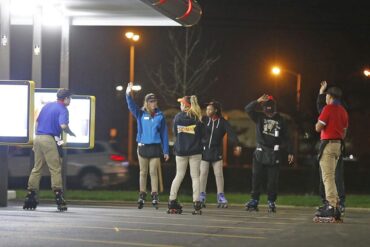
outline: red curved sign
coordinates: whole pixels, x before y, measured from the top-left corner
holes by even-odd
[[[184,15],[180,17],[175,18],[177,19],[182,19],[187,17],[191,13],[193,6],[192,0],[188,0],[188,8]]]

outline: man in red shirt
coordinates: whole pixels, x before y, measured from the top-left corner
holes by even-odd
[[[336,87],[330,87],[326,93],[326,104],[321,113],[315,126],[316,131],[321,133],[321,141],[320,158],[319,162],[322,173],[322,178],[324,183],[326,198],[328,204],[321,208],[316,212],[316,216],[321,217],[332,217],[339,218],[340,214],[337,208],[338,200],[338,195],[335,180],[335,173],[337,162],[341,154],[342,146],[342,141],[345,137],[348,126],[348,114],[340,102],[340,99],[342,95],[342,91]]]

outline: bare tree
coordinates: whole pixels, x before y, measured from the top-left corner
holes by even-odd
[[[196,94],[197,96],[205,94],[208,89],[217,79],[209,79],[206,77],[212,67],[220,57],[211,54],[214,52],[214,45],[209,46],[205,49],[201,49],[199,46],[201,38],[201,31],[199,28],[185,29],[180,35],[176,35],[173,31],[169,31],[169,40],[171,45],[170,52],[171,59],[168,62],[165,72],[161,64],[157,70],[158,71],[147,71],[151,82],[165,101],[167,105],[174,106],[176,102],[176,99],[182,96]]]

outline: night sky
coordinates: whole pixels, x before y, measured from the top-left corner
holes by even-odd
[[[351,116],[359,122],[356,128],[363,129],[370,119],[369,106],[369,80],[362,75],[363,68],[370,67],[370,5],[368,1],[348,1],[342,4],[335,1],[324,1],[260,0],[229,0],[225,1],[205,0],[199,2],[204,11],[202,19],[198,26],[202,31],[199,53],[211,45],[215,45],[214,55],[221,56],[206,78],[204,84],[217,77],[217,82],[212,86],[207,95],[198,95],[202,102],[212,99],[216,99],[222,102],[225,109],[243,109],[248,102],[257,98],[264,93],[272,94],[277,98],[279,109],[289,114],[295,114],[295,97],[296,77],[285,73],[278,78],[272,76],[270,72],[273,63],[302,74],[302,111],[306,120],[314,122],[317,115],[315,111],[315,100],[321,80],[327,80],[330,85],[338,85],[344,89],[345,97]],[[72,26],[71,30],[70,51],[70,87],[76,94],[89,94],[97,96],[97,139],[108,139],[109,127],[116,127],[120,131],[120,138],[125,139],[127,135],[127,108],[121,96],[116,94],[115,85],[119,82],[129,82],[129,45],[123,36],[124,32],[131,29],[142,34],[142,40],[136,47],[135,79],[144,87],[138,97],[140,101],[147,92],[155,91],[148,79],[146,71],[156,69],[161,65],[166,66],[171,58],[169,52],[168,32],[172,31],[180,33],[184,31],[184,27],[134,27],[80,27]],[[11,79],[31,79],[32,26],[11,26]],[[60,28],[43,28],[42,58],[43,62],[43,87],[59,87]],[[365,132],[366,146],[370,145],[370,135]],[[162,104],[161,108],[168,107]]]

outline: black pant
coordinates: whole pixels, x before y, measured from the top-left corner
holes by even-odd
[[[252,199],[259,200],[259,196],[260,198],[262,184],[267,174],[267,190],[268,200],[271,201],[276,201],[277,195],[278,184],[279,172],[279,166],[278,164],[270,165],[265,165],[260,163],[254,158],[253,157],[252,179],[252,191],[251,193]]]
[[[342,156],[338,159],[338,160],[335,172],[335,181],[337,189],[338,195],[341,204],[345,202],[345,196],[344,177],[344,166]],[[322,179],[322,175],[320,165],[319,166],[320,183],[319,186],[319,193],[321,197],[323,202],[327,201],[326,200],[325,189],[324,184]]]

